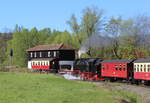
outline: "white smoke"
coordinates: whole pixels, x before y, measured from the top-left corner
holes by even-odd
[[[82,46],[78,52],[78,57],[80,58],[82,54],[86,53],[87,51],[88,53],[88,48],[83,46],[83,48]]]
[[[108,37],[99,35],[92,35],[92,36],[88,38],[83,42],[79,51],[78,50],[78,55],[80,59],[81,55],[88,52],[89,48],[96,47],[105,47],[111,45],[112,41],[112,39]]]

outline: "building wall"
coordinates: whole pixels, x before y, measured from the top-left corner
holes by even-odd
[[[34,58],[59,58],[59,51],[31,51],[29,52],[28,53],[28,59],[30,60]]]
[[[62,51],[58,51],[60,52],[59,56],[60,58],[58,59],[63,60],[74,60],[75,58],[75,51],[73,50],[60,50]]]
[[[32,69],[31,62],[32,61],[28,61],[28,69]]]
[[[34,58],[58,58],[60,60],[74,60],[75,58],[75,51],[73,50],[55,50],[57,51],[52,50],[50,51],[34,51],[30,52],[32,51],[28,52],[28,56],[29,60],[33,59]]]

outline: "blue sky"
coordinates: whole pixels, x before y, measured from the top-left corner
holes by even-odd
[[[14,29],[15,23],[30,29],[33,27],[37,27],[39,29],[45,28],[46,27],[50,27],[51,29],[62,30],[60,31],[66,30],[64,29],[70,30],[68,24],[67,26],[66,22],[70,17],[73,13],[80,19],[82,14],[82,10],[87,7],[96,6],[101,9],[104,9],[104,15],[108,18],[113,16],[116,17],[120,15],[124,18],[134,17],[135,16],[139,14],[145,14],[150,15],[150,0],[0,0],[0,32],[3,32],[8,30],[6,28]]]

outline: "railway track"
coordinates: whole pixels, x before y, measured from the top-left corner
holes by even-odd
[[[114,84],[118,84],[125,85],[123,84],[127,85],[132,86],[142,87],[150,89],[150,85],[138,84],[139,85],[130,83],[118,81],[113,82],[105,81],[91,81],[94,82],[107,83],[105,84],[109,83]]]

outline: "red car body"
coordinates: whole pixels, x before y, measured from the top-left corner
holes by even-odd
[[[134,79],[141,80],[145,80],[150,81],[150,71],[149,73],[145,72],[134,72]]]
[[[108,77],[123,78],[130,78],[128,77],[132,76],[133,72],[133,69],[132,60],[104,60],[103,62],[102,60],[101,67],[102,65],[101,69],[102,67],[101,72],[101,76],[104,77]]]
[[[46,70],[50,70],[51,68],[51,66],[46,65],[42,66],[44,65],[32,65],[32,69],[39,69]]]

